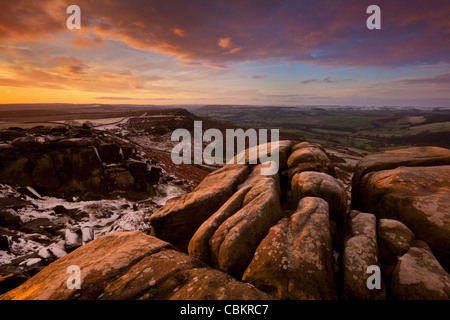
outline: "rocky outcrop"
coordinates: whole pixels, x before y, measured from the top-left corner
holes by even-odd
[[[257,300],[274,298],[253,287],[237,281],[230,276],[220,271],[212,269],[200,261],[176,250],[171,244],[139,232],[119,232],[101,237],[56,261],[44,269],[31,279],[0,297],[3,300],[15,299],[40,300],[48,299],[52,300],[73,299],[79,300],[90,299],[241,299]],[[69,289],[67,284],[71,274],[67,272],[69,266],[77,266],[80,271],[80,289]]]
[[[282,213],[280,205],[280,189],[278,175],[266,176],[260,174],[265,164],[261,164],[254,167],[245,181],[239,186],[239,190],[217,211],[200,226],[190,241],[188,249],[189,254],[215,266],[239,278],[249,263],[257,246],[267,232],[281,217]]]
[[[3,295],[4,299],[250,299],[346,299],[350,300],[395,299],[449,299],[448,259],[449,255],[450,170],[448,150],[430,147],[391,151],[368,156],[359,163],[353,181],[352,210],[349,214],[346,189],[335,175],[333,165],[324,149],[318,144],[281,141],[280,146],[280,168],[277,174],[263,175],[262,170],[267,164],[250,161],[269,145],[258,147],[243,154],[244,163],[227,165],[207,176],[192,192],[171,199],[149,218],[152,236],[136,233],[115,233],[91,241],[88,230],[66,229],[67,237],[73,240],[74,247],[65,249],[72,252],[50,264],[21,286]],[[106,143],[101,150],[89,142],[88,128],[75,137],[65,140],[63,148],[80,148],[87,153],[80,158],[94,156],[91,151],[102,160],[99,169],[107,180],[117,188],[145,190],[145,184],[156,177],[148,163],[134,159],[116,167],[117,149]],[[51,176],[51,167],[61,182],[57,158],[50,156],[22,156],[11,172],[36,182],[40,174]],[[82,272],[82,289],[68,291],[66,269],[69,264],[78,265]],[[23,139],[0,147],[0,155],[25,145],[35,151],[43,141],[26,136],[14,138]],[[38,259],[29,259],[19,262],[32,269],[52,258],[52,253],[47,250]],[[13,228],[34,230],[42,225],[49,238],[54,230],[46,228],[45,218],[38,223],[19,223]],[[81,176],[80,168],[75,166],[74,172]],[[14,223],[9,215],[4,220]],[[381,287],[373,286],[373,278]],[[11,246],[3,241],[3,247]]]
[[[322,147],[316,144],[302,143],[294,145],[289,141],[281,141],[279,145],[281,154],[280,169],[278,173],[266,176],[262,174],[262,170],[267,163],[257,165],[256,157],[258,153],[267,149],[268,145],[260,146],[241,154],[244,164],[230,164],[210,175],[190,194],[171,200],[158,212],[150,218],[154,235],[160,237],[184,249],[184,241],[189,237],[188,251],[190,255],[199,259],[238,278],[244,276],[244,281],[249,281],[280,298],[303,299],[333,299],[337,298],[332,255],[333,249],[332,238],[336,231],[336,224],[330,221],[330,216],[338,222],[338,228],[342,227],[347,206],[347,197],[345,187],[334,176],[334,168]],[[286,242],[286,250],[290,253],[293,245],[298,246],[297,250],[308,252],[308,254],[297,256],[297,260],[293,261],[288,270],[280,269],[280,279],[290,278],[289,290],[283,280],[271,287],[272,268],[265,273],[251,270],[259,270],[255,251],[268,241],[267,235],[281,228],[290,237],[294,229],[297,234],[299,243]],[[237,168],[241,181],[232,185],[231,192],[222,198],[221,189],[224,180],[235,182],[223,173]],[[208,196],[213,198],[220,197],[221,201],[216,201],[214,205],[205,206],[200,196],[206,189]],[[163,229],[157,224],[167,216],[169,223]],[[286,199],[299,213],[293,215],[288,205],[282,202]],[[280,256],[284,264],[274,266],[274,270],[286,266],[287,258]],[[285,225],[290,219],[293,229],[286,232]],[[294,274],[301,269],[306,273],[302,276]],[[224,174],[224,178],[215,177],[214,174]],[[212,187],[211,180],[218,184],[216,188]],[[197,224],[202,218],[204,223]],[[295,178],[289,179],[291,173]],[[318,264],[320,269],[314,271]]]
[[[230,217],[240,210],[245,196],[251,188],[251,185],[243,188],[238,191],[207,220],[199,227],[189,242],[188,251],[190,255],[199,259],[209,264],[212,264],[211,257],[211,249],[209,241],[216,231],[218,227]]]
[[[220,269],[229,273],[237,277],[241,277],[246,267],[251,261],[253,254],[261,240],[263,239],[267,232],[282,216],[279,197],[277,190],[275,179],[262,179],[250,189],[244,197],[241,209],[221,224],[214,233],[209,241],[211,249],[211,255],[212,263]]]
[[[357,163],[353,177],[352,186],[352,206],[355,208],[360,207],[364,200],[359,198],[360,193],[358,187],[363,176],[371,172],[394,169],[401,166],[412,166],[416,167],[431,166],[450,165],[450,150],[444,148],[434,147],[413,147],[410,148],[380,152],[369,155],[365,157]]]
[[[181,249],[186,250],[190,240],[193,235],[200,226],[206,220],[226,202],[233,194],[236,190],[238,185],[243,182],[249,172],[248,168],[245,164],[237,165],[228,165],[208,175],[197,187],[194,191],[188,194],[179,196],[168,200],[165,206],[151,216],[150,221],[152,228],[152,235],[169,242]]]
[[[17,135],[12,134],[13,130],[0,131],[4,143],[0,145],[0,183],[19,185],[23,187],[31,187],[43,196],[62,196],[69,199],[73,197],[86,200],[107,198],[118,193],[125,193],[131,198],[138,198],[143,199],[153,192],[151,184],[157,183],[158,167],[150,162],[146,163],[139,158],[134,146],[101,133],[95,132],[88,127],[80,128],[61,127],[57,130],[47,127],[43,127],[38,130],[34,128],[24,131],[19,131]]]
[[[450,150],[433,147],[416,147],[374,154],[364,158],[357,164],[353,180],[352,207],[372,213],[378,218],[377,231],[382,275],[387,288],[387,299],[449,299],[448,285],[450,261]]]
[[[332,266],[332,255],[331,232],[329,225],[328,205],[323,199],[310,197],[306,197],[301,200],[295,213],[288,218],[283,218],[273,227],[269,231],[267,235],[260,243],[251,262],[243,274],[243,281],[250,282],[260,289],[273,295],[280,299],[336,299],[336,288]]]
[[[148,232],[150,228],[148,218],[151,213],[157,210],[170,194],[180,194],[189,189],[195,183],[182,181],[178,186],[168,180],[175,178],[163,170],[153,156],[148,156],[142,152],[140,147],[109,132],[92,129],[88,126],[78,127],[74,126],[38,127],[25,130],[16,128],[9,130],[0,130],[0,279],[0,294],[10,289],[13,284],[17,286],[57,259],[85,244],[99,236],[109,232],[135,230]]]
[[[446,266],[450,266],[450,180],[450,166],[431,166],[429,167],[400,167],[395,169],[369,173],[362,178],[359,187],[360,198],[363,202],[361,209],[374,213],[380,218],[391,218],[401,221],[412,230],[418,239],[426,240],[436,255]]]
[[[152,234],[176,245],[183,250],[187,249],[189,254],[240,279],[252,260],[256,249],[272,227],[285,216],[290,216],[293,212],[283,210],[281,201],[291,188],[291,183],[284,183],[283,180],[288,178],[289,163],[292,169],[301,167],[301,156],[307,154],[308,169],[328,167],[327,172],[332,172],[331,162],[319,145],[303,143],[293,146],[290,141],[281,141],[279,145],[280,157],[280,172],[270,175],[263,175],[261,170],[269,164],[252,164],[259,152],[266,150],[268,145],[259,146],[242,154],[243,164],[229,164],[209,176],[191,193],[171,200],[158,212],[151,216]],[[333,216],[342,220],[347,206],[347,200],[345,190],[337,180],[328,174],[308,171],[303,173],[301,181],[296,177],[295,192],[295,199],[289,200],[297,203],[306,196],[318,196],[329,202],[333,209]],[[303,297],[323,298],[328,299],[335,297],[337,293],[317,295],[305,291]],[[291,150],[301,150],[299,158],[291,158]],[[299,192],[297,185],[305,185],[305,192]],[[311,232],[321,234],[318,225],[311,223],[317,229]],[[327,228],[329,238],[334,226]],[[331,253],[327,263],[332,264]],[[330,243],[326,250],[333,250]],[[328,183],[319,183],[325,178]],[[216,200],[208,202],[205,198]],[[160,221],[168,221],[165,225]],[[329,213],[327,204],[327,218]],[[185,240],[189,240],[188,246]]]
[[[381,288],[368,288],[367,282],[370,275],[367,271],[369,266],[375,266],[379,268],[380,264],[378,256],[377,237],[377,227],[376,218],[373,214],[365,213],[353,210],[350,214],[349,238],[345,241],[343,256],[343,294],[345,299],[354,300],[382,300],[386,298],[386,289],[381,279],[380,282]]]

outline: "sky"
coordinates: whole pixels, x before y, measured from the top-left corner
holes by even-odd
[[[344,0],[300,0],[294,1],[254,0],[201,1],[197,0],[70,0],[0,0],[0,103],[83,103],[106,104],[197,104],[310,105],[417,106],[450,107],[450,0]],[[70,15],[66,12],[67,6],[77,4],[81,11],[81,29],[68,30],[66,22]],[[381,8],[381,29],[368,30],[366,20],[371,16],[365,11],[373,3]]]

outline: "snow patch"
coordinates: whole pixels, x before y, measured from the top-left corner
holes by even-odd
[[[7,209],[10,213],[20,217],[23,223],[27,223],[39,218],[47,219],[53,223],[65,225],[66,229],[81,230],[81,236],[74,232],[64,234],[64,226],[59,235],[49,236],[42,234],[28,234],[18,231],[16,236],[11,238],[10,245],[10,252],[0,250],[0,266],[11,263],[14,259],[37,253],[44,259],[48,259],[51,253],[58,258],[66,255],[64,244],[75,243],[79,240],[84,244],[101,236],[112,232],[129,231],[140,231],[146,233],[150,230],[149,216],[161,206],[165,204],[167,200],[186,192],[182,187],[175,185],[159,185],[155,186],[159,195],[137,203],[121,198],[110,200],[86,201],[68,201],[64,199],[49,197],[43,197],[35,199],[28,196],[24,197],[12,187],[8,185],[0,185],[0,197],[9,197],[24,198],[31,203],[17,210]],[[76,211],[69,214],[55,212],[54,208],[61,205],[67,211]]]

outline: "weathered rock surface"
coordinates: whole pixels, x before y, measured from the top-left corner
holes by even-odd
[[[323,199],[310,197],[306,197],[301,200],[295,213],[289,218],[283,218],[273,227],[269,231],[267,235],[260,243],[250,264],[243,275],[243,281],[250,282],[262,290],[282,299],[336,299],[336,287],[332,267],[332,249],[328,211],[328,205]]]
[[[363,200],[361,209],[374,213],[380,218],[391,218],[401,221],[411,229],[418,239],[425,240],[430,246],[438,259],[446,266],[450,266],[450,179],[450,166],[431,166],[427,167],[401,167],[394,169],[369,173],[362,178],[359,188],[360,199]]]
[[[230,164],[208,175],[197,187],[194,191],[188,194],[176,197],[168,200],[165,206],[156,212],[150,217],[150,221],[152,228],[152,235],[169,242],[182,250],[186,250],[190,240],[198,228],[231,197],[236,190],[238,185],[244,180],[249,173],[248,167],[243,164]]]
[[[271,157],[272,153],[278,153],[278,161],[279,169],[284,169],[287,165],[287,160],[291,151],[292,146],[293,142],[289,140],[282,140],[277,143],[270,143],[261,144],[252,148],[244,150],[229,161],[229,163],[236,164],[240,164],[255,165],[264,163],[269,159],[264,160],[266,156]]]
[[[327,201],[329,205],[330,219],[334,221],[343,221],[347,208],[347,194],[344,185],[340,181],[326,173],[311,171],[303,171],[305,172],[298,173],[294,175],[291,181],[291,197],[290,202],[294,205],[298,204],[299,200],[305,197],[319,197]]]
[[[344,281],[343,294],[345,299],[354,300],[381,300],[386,298],[386,289],[381,279],[381,289],[369,289],[367,285],[367,281],[370,275],[366,272],[369,266],[375,266],[380,267],[378,255],[377,238],[377,224],[375,215],[369,213],[365,213],[354,210],[350,214],[350,230],[349,237],[346,241],[344,246],[343,259]]]
[[[268,163],[260,163],[258,151],[264,152],[269,145],[259,146],[242,154],[244,164],[230,164],[208,175],[191,193],[173,198],[149,218],[153,237],[137,232],[119,232],[93,240],[93,231],[88,228],[55,226],[51,223],[64,218],[79,221],[86,212],[56,206],[49,216],[20,220],[17,210],[0,198],[1,211],[0,244],[4,250],[14,250],[18,240],[17,232],[33,232],[27,241],[66,237],[55,247],[46,246],[16,260],[32,279],[1,297],[5,299],[334,299],[449,299],[448,263],[450,238],[450,150],[430,147],[391,151],[368,156],[358,164],[353,183],[353,207],[357,209],[348,214],[346,189],[335,176],[334,167],[323,147],[314,143],[282,141],[280,145],[280,169],[278,173],[262,176],[262,170]],[[142,161],[129,146],[103,136],[96,136],[88,125],[77,130],[68,128],[54,131],[47,128],[36,128],[23,134],[5,133],[0,148],[0,183],[20,179],[23,186],[43,195],[65,191],[69,195],[82,194],[85,198],[109,195],[111,190],[150,194],[157,189],[152,186],[161,179],[167,181],[176,178],[160,175],[166,172],[152,162]],[[79,265],[82,273],[82,289],[67,290],[68,265]],[[381,266],[381,290],[367,288],[368,266]],[[19,279],[20,275],[1,269],[0,287],[12,279]],[[109,219],[111,215],[100,210],[88,213]],[[181,179],[173,181],[173,185],[185,183]],[[335,162],[336,155],[329,153]]]
[[[320,172],[327,173],[334,177],[336,176],[334,168],[331,161],[326,154],[322,146],[306,142],[302,142],[293,146],[292,151],[287,161],[289,181],[297,173],[305,171],[315,171]]]
[[[272,299],[272,297],[247,284],[241,283],[224,273],[210,268],[200,261],[176,250],[171,244],[138,232],[120,232],[101,237],[97,239],[56,261],[45,268],[35,276],[16,288],[2,295],[0,299],[60,300],[65,299],[259,299]],[[67,284],[69,275],[67,271],[68,267],[74,265],[80,267],[81,281],[80,290],[68,289]]]
[[[279,174],[267,175],[261,174],[263,168],[267,168],[269,164],[265,163],[254,166],[244,182],[238,186],[238,191],[216,212],[200,226],[190,241],[188,250],[189,254],[232,274],[239,278],[251,259],[253,252],[270,227],[274,225],[281,217],[282,213],[279,200],[281,193],[279,178]]]
[[[247,186],[242,188],[238,191],[207,220],[201,225],[190,240],[188,248],[189,255],[193,256],[211,265],[211,248],[209,242],[214,233],[221,224],[234,214],[241,209],[244,198],[249,190],[251,189],[251,186]]]
[[[411,230],[407,226],[400,222],[396,220],[390,219],[378,219],[378,227],[377,231],[379,243],[381,243],[386,250],[392,255],[396,257],[402,256],[404,254],[408,251],[415,238],[415,236]]]
[[[353,177],[352,186],[352,204],[354,208],[360,207],[361,203],[359,195],[359,185],[363,176],[371,172],[393,169],[402,166],[431,166],[450,165],[450,150],[444,148],[434,147],[413,147],[403,149],[380,152],[369,155],[365,157],[357,163]]]
[[[220,269],[238,278],[242,276],[243,272],[250,262],[257,247],[268,231],[282,216],[279,197],[277,190],[276,181],[272,179],[262,179],[248,191],[243,200],[242,208],[220,225],[214,233],[209,242],[211,249],[211,253],[212,263]]]
[[[394,271],[392,281],[392,298],[403,300],[450,300],[450,275],[446,272],[435,258],[427,244],[422,241],[416,241],[406,254],[401,257]]]
[[[357,164],[353,178],[352,207],[374,213],[379,220],[377,229],[382,274],[388,289],[388,298],[395,299],[448,299],[448,270],[450,263],[450,150],[436,147],[414,147],[405,149],[389,151],[373,154],[364,158]],[[427,241],[415,241],[414,239]]]
[[[239,189],[249,186],[254,186],[263,180],[270,180],[274,182],[278,195],[281,196],[282,193],[280,183],[280,177],[279,172],[270,175],[268,174],[263,174],[263,170],[268,168],[271,166],[270,165],[267,161],[266,163],[260,164],[256,166],[252,167],[250,174],[247,177],[243,183],[238,186],[238,190]]]
[[[404,254],[408,252],[415,239],[415,236],[411,230],[405,225],[397,220],[389,219],[379,219],[377,223],[378,225],[377,232],[379,248],[379,255],[382,268],[382,273],[386,284],[389,288],[391,281],[393,272],[398,262],[398,259]]]

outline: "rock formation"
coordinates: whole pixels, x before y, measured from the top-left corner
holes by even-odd
[[[246,165],[229,165],[210,174],[200,183],[192,193],[173,198],[168,200],[165,206],[151,217],[152,231],[152,235],[170,242],[181,249],[186,249],[190,239],[201,224],[225,202],[235,192],[237,187],[244,179],[248,173],[249,169]]]
[[[167,197],[166,191],[177,194],[184,193],[190,189],[192,181],[182,181],[174,180],[175,175],[169,174],[160,166],[161,161],[142,153],[142,149],[129,141],[118,137],[111,133],[93,129],[86,125],[82,127],[62,126],[52,127],[36,127],[28,129],[13,128],[9,130],[0,130],[0,294],[23,282],[57,259],[100,236],[109,232],[118,231],[139,230],[147,233],[150,228],[148,216],[161,206],[157,203]]]
[[[186,230],[177,226],[175,218],[167,219],[170,223],[160,228],[161,215],[175,217],[192,228],[202,216],[203,223],[194,230],[189,240],[188,250],[189,254],[244,281],[249,282],[260,288],[266,288],[278,298],[305,299],[333,299],[337,298],[333,267],[333,251],[332,238],[335,231],[335,224],[330,221],[329,207],[332,207],[333,219],[344,221],[348,197],[341,183],[328,173],[309,171],[314,169],[333,173],[331,162],[319,145],[302,143],[295,145],[288,141],[280,141],[280,169],[278,174],[271,176],[261,175],[261,169],[268,164],[251,164],[251,159],[256,160],[256,152],[269,147],[265,145],[248,151],[242,155],[245,165],[229,164],[220,170],[227,171],[237,166],[247,168],[240,177],[241,183],[237,184],[232,180],[227,180],[229,187],[235,193],[218,203],[210,203],[201,210],[186,209],[184,196],[174,199],[172,203],[151,216],[152,234],[177,245],[181,250],[185,250]],[[273,237],[281,237],[286,243],[277,260],[273,260],[273,265],[269,265],[270,257],[258,259],[265,254]],[[283,280],[268,279],[269,275],[274,276],[274,270],[280,271],[280,279],[291,279],[287,288]],[[210,185],[212,180],[205,179],[198,187],[199,190]],[[289,203],[297,202],[295,214],[289,207]],[[298,240],[284,239],[291,237],[294,229]],[[294,176],[292,183],[283,183],[290,176]],[[300,270],[304,271],[304,275],[293,275]],[[297,253],[311,250],[308,254],[301,255]],[[297,259],[293,259],[293,249],[297,254]],[[302,161],[307,161],[308,166],[302,166]],[[285,224],[291,225],[292,229],[287,230]],[[196,196],[197,188],[190,196]],[[301,199],[315,199],[306,202]],[[317,267],[321,271],[312,271]],[[181,206],[184,211],[176,209]],[[318,198],[304,198],[308,196]]]
[[[397,265],[393,273],[392,280],[392,299],[434,300],[450,300],[450,275],[442,267],[436,259],[427,244],[422,241],[416,241],[410,248],[407,253],[400,257]]]
[[[311,197],[306,197],[301,200],[296,211],[288,218],[283,218],[273,227],[269,231],[267,235],[261,242],[243,276],[243,281],[248,282],[280,299],[337,299],[336,286],[332,266],[332,253],[331,232],[329,224],[328,203],[323,199]]]
[[[271,296],[253,287],[235,280],[228,275],[220,271],[212,269],[200,261],[178,251],[171,244],[139,232],[118,232],[101,237],[59,259],[22,285],[1,296],[0,299],[14,299],[47,300],[75,299],[79,300],[92,299],[200,299],[273,299]],[[80,270],[80,290],[73,290],[68,288],[67,284],[69,275],[67,271],[69,266],[78,266]]]
[[[171,199],[150,217],[151,236],[136,232],[111,234],[89,242],[51,264],[25,283],[0,297],[4,299],[325,299],[450,299],[449,255],[450,249],[450,150],[432,147],[419,147],[373,154],[362,159],[356,166],[352,187],[351,212],[346,189],[337,177],[332,163],[325,150],[319,144],[282,141],[279,146],[280,158],[279,173],[267,176],[261,175],[261,169],[268,164],[256,162],[258,151],[267,149],[269,145],[262,145],[235,157],[244,160],[241,164],[229,164],[210,174],[191,192]],[[40,174],[50,174],[50,160],[55,163],[55,157],[40,156],[33,160],[17,158],[9,173],[38,184]],[[120,170],[108,172],[119,185],[131,187],[131,179],[142,180],[150,175],[139,162],[131,161],[124,172]],[[66,290],[66,267],[72,264],[78,265],[84,275],[81,290]],[[17,148],[22,142],[35,149],[40,142],[6,132],[5,137],[14,137],[16,143],[1,148]],[[114,161],[115,147],[105,145],[99,154]],[[92,145],[86,145],[86,137],[71,141],[87,150],[93,150]],[[56,179],[50,184],[58,189]],[[9,244],[3,240],[2,247]],[[94,156],[87,154],[80,158]]]
[[[295,206],[299,201],[301,199],[308,196],[318,196],[326,200],[329,203],[330,219],[336,222],[340,222],[344,221],[347,210],[347,194],[344,185],[340,181],[326,173],[310,171],[305,171],[294,175],[291,181],[291,192],[290,190],[291,197],[290,202]]]
[[[352,200],[352,207],[375,215],[378,220],[377,227],[381,269],[387,288],[387,298],[394,299],[450,299],[448,286],[450,259],[450,150],[436,147],[415,147],[369,155],[361,160],[356,167],[353,179]]]
[[[368,288],[367,283],[368,276],[367,269],[370,266],[380,266],[377,242],[377,225],[376,218],[373,214],[365,213],[354,210],[350,212],[349,223],[349,237],[345,243],[343,255],[343,275],[344,281],[343,294],[346,299],[371,300],[381,300],[386,298],[386,287],[380,278],[380,289],[372,289]]]

